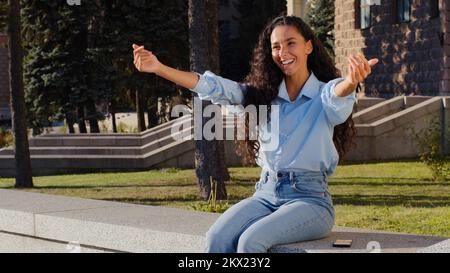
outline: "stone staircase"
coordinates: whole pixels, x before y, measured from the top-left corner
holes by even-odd
[[[413,136],[413,132],[418,133],[428,128],[433,121],[438,121],[441,125],[441,132],[443,128],[450,129],[450,97],[401,96],[376,104],[363,110],[356,112],[353,117],[357,133],[355,140],[356,147],[350,151],[346,158],[348,160],[385,160],[409,158],[417,157],[420,152],[417,142]],[[443,135],[441,144],[444,148],[444,152],[448,155],[450,145],[448,136]]]
[[[95,134],[71,135],[51,134],[34,137],[30,139],[30,150],[32,162],[33,175],[43,175],[61,173],[76,173],[98,171],[118,171],[145,170],[153,168],[193,168],[194,162],[193,120],[191,114],[181,117],[138,134]],[[427,127],[431,119],[436,118],[440,119],[443,126],[449,126],[449,97],[400,96],[387,100],[376,98],[367,98],[359,99],[355,107],[354,119],[357,132],[355,140],[356,147],[351,150],[345,160],[382,160],[417,157],[419,150],[411,134],[411,127],[417,132]],[[7,177],[14,176],[14,152],[12,148],[0,149],[0,177]],[[224,141],[226,162],[227,166],[237,166],[241,165],[241,159],[236,155],[234,141]],[[229,119],[225,119],[224,133],[233,128]],[[171,133],[173,127],[182,128],[178,133]],[[443,145],[448,149],[448,142]]]

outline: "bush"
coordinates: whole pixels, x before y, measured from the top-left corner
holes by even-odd
[[[441,124],[439,119],[435,119],[431,121],[431,122],[429,127],[424,129],[417,133],[413,130],[414,138],[418,142],[420,151],[420,157],[421,161],[425,163],[431,171],[434,181],[446,181],[450,174],[450,166],[449,168],[450,157],[443,154],[443,150],[441,138],[442,138],[441,129]],[[448,140],[449,127],[447,131],[444,137]]]
[[[6,130],[2,128],[0,128],[0,148],[11,146],[13,145],[13,135],[11,131]]]

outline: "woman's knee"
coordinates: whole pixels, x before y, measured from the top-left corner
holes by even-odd
[[[250,229],[246,231],[240,236],[240,237],[238,241],[237,248],[237,252],[240,253],[266,253],[269,248],[271,247],[268,242],[263,238],[266,236],[255,231]]]
[[[221,232],[221,228],[214,225],[207,231],[205,241],[205,247],[204,252],[211,253],[229,253],[236,252],[236,248],[233,244],[233,238],[230,238],[230,234],[228,234],[225,232]]]

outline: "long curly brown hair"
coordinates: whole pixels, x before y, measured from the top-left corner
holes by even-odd
[[[272,20],[265,28],[259,36],[257,44],[253,52],[250,71],[243,82],[247,88],[245,94],[243,106],[254,105],[257,107],[261,105],[267,105],[270,114],[271,103],[278,95],[278,89],[281,82],[283,80],[284,74],[272,59],[272,53],[270,37],[274,29],[278,26],[294,26],[306,41],[312,40],[313,49],[312,53],[308,55],[307,62],[308,69],[313,72],[318,79],[323,82],[328,82],[341,76],[340,72],[334,65],[332,60],[321,42],[313,32],[311,28],[299,17],[282,15]],[[334,127],[333,140],[338,153],[341,160],[349,150],[352,145],[352,139],[356,132],[351,114],[348,119],[343,123]],[[249,137],[249,114],[246,112],[245,121],[245,140],[236,140],[237,150],[237,154],[243,157],[243,161],[244,165],[254,165],[258,155],[260,146],[259,141]]]

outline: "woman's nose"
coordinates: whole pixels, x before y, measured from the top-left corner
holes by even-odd
[[[282,60],[286,55],[287,51],[285,49],[281,48],[280,47],[279,54],[279,56]]]

